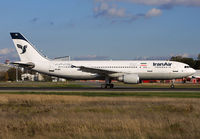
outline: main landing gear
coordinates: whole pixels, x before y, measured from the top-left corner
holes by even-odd
[[[101,88],[114,88],[114,84],[101,84]]]
[[[171,83],[170,88],[175,88],[174,82],[175,84],[175,79],[173,79]]]
[[[101,84],[101,88],[114,88],[114,84],[111,83],[111,79],[108,77],[106,77],[105,80],[105,84]]]

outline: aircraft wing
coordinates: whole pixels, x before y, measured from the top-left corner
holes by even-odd
[[[119,72],[104,69],[95,68],[82,66],[73,66],[71,67],[79,68],[79,70],[85,72],[94,73],[105,76],[110,76],[114,74],[117,74]]]
[[[35,64],[31,62],[25,62],[17,61],[15,62],[11,62],[11,64],[17,65],[21,67],[28,68],[34,68],[35,66]]]
[[[199,80],[200,76],[191,75],[193,76],[188,76],[188,78],[198,78]]]

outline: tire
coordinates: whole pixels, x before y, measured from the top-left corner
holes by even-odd
[[[114,88],[114,84],[110,84],[110,88]]]
[[[175,88],[175,85],[172,84],[170,87],[171,88]]]

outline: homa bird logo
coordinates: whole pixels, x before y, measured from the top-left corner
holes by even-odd
[[[22,45],[17,44],[17,47],[23,50],[22,51],[20,54],[24,54],[26,51],[27,45],[22,46]]]

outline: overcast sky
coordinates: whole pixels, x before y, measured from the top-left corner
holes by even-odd
[[[46,55],[50,57],[64,56],[69,55],[73,57],[104,57],[109,57],[109,59],[132,59],[136,57],[162,56],[177,55],[195,55],[200,53],[200,0],[5,0],[0,2],[0,55],[4,55],[8,54],[12,55],[16,55],[16,51],[13,50],[14,46],[9,35],[9,32],[20,32],[40,50]]]

